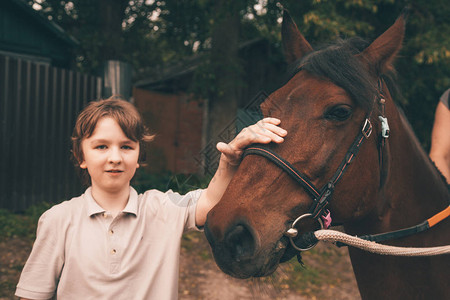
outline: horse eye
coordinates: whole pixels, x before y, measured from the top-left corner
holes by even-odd
[[[335,106],[326,111],[325,115],[324,115],[326,119],[331,120],[338,121],[342,121],[346,120],[351,116],[352,112],[351,108],[349,106],[345,105],[338,105],[340,106]]]

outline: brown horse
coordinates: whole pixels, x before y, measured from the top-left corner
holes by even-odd
[[[360,39],[342,40],[315,51],[299,31],[290,16],[285,12],[282,27],[283,44],[287,61],[296,66],[288,82],[269,96],[261,106],[262,114],[282,119],[282,127],[289,131],[284,143],[252,147],[259,152],[246,155],[222,199],[209,214],[205,230],[218,266],[226,273],[239,278],[258,277],[271,274],[280,263],[288,260],[298,253],[289,242],[286,232],[299,216],[307,216],[295,226],[301,231],[314,231],[317,223],[329,210],[333,221],[332,225],[342,224],[347,233],[358,236],[393,231],[420,223],[448,207],[450,198],[448,189],[443,179],[420,145],[407,121],[392,100],[386,80],[393,69],[392,63],[401,46],[404,35],[405,19],[403,15],[385,32],[369,45]],[[371,254],[349,246],[350,256],[362,299],[448,299],[450,295],[450,255],[408,258]],[[406,237],[392,240],[385,244],[407,247],[430,247],[450,244],[450,219],[447,218],[429,230]],[[267,158],[276,154],[284,159],[276,162]],[[391,132],[388,132],[386,124],[379,116],[387,118]],[[289,174],[293,169],[300,170],[302,174]],[[295,243],[302,243],[301,236]]]

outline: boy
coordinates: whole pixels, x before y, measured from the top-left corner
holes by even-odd
[[[176,299],[178,295],[178,278],[180,243],[183,232],[203,226],[208,212],[219,201],[239,164],[243,149],[253,143],[283,142],[286,131],[277,126],[281,121],[273,118],[267,118],[243,130],[229,144],[219,143],[217,147],[221,154],[218,170],[206,190],[195,190],[183,196],[171,191],[164,193],[153,189],[139,195],[129,184],[141,161],[144,143],[152,139],[133,104],[113,97],[109,99],[91,103],[79,114],[72,137],[74,158],[91,185],[83,195],[54,206],[43,214],[39,221],[36,240],[29,258],[22,272],[16,291],[16,296],[29,299],[49,299],[55,295],[61,299]]]

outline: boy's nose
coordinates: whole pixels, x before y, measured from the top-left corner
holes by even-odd
[[[111,149],[109,157],[109,162],[115,164],[117,164],[121,162],[122,161],[122,157],[120,153],[119,149]]]

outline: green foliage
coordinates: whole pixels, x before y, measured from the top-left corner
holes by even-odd
[[[404,46],[396,63],[399,87],[404,97],[396,96],[396,100],[403,108],[423,145],[428,149],[435,107],[442,92],[450,86],[450,24],[448,20],[450,8],[446,0],[415,0],[411,1],[377,0],[278,0],[239,0],[241,23],[239,35],[242,42],[261,37],[268,39],[274,46],[273,54],[267,63],[276,64],[281,63],[280,24],[283,8],[288,9],[301,31],[313,46],[338,37],[351,37],[357,35],[372,40],[386,30],[395,20],[406,5],[410,6],[411,10],[407,25]],[[91,73],[97,71],[102,65],[102,61],[113,54],[119,59],[127,61],[134,66],[136,80],[149,76],[160,77],[168,65],[185,61],[194,55],[205,54],[203,63],[196,73],[192,91],[202,96],[212,99],[221,93],[219,78],[220,61],[211,60],[210,54],[218,4],[226,1],[201,0],[181,1],[115,0],[122,4],[123,11],[115,14],[123,17],[111,21],[111,26],[122,29],[113,41],[105,34],[99,22],[101,14],[98,6],[101,1],[81,0],[28,0],[41,8],[41,12],[57,23],[81,42],[81,46],[77,53],[77,65],[80,70]],[[237,72],[233,79],[239,80],[239,71],[245,65],[240,61],[231,62],[224,57],[223,62]]]
[[[23,216],[13,214],[8,211],[4,209],[0,209],[0,237],[5,238],[3,237],[23,236],[27,236],[29,233],[29,220]]]
[[[211,178],[207,176],[202,176],[190,174],[173,174],[169,172],[156,174],[148,172],[143,169],[138,169],[136,174],[132,182],[132,186],[140,193],[144,192],[151,189],[156,189],[164,192],[170,189],[181,194],[185,194],[190,191],[201,188],[206,188]]]
[[[37,223],[39,218],[42,214],[44,212],[52,206],[48,203],[41,203],[32,206],[28,208],[24,214],[15,214],[8,211],[4,209],[0,209],[0,237],[6,238],[17,237],[24,237],[34,239],[35,237]]]
[[[341,0],[335,1],[323,0],[299,1],[287,0],[281,2],[295,20],[300,30],[313,46],[338,37],[346,38],[357,35],[371,41],[384,32],[391,25],[409,3],[410,11],[406,28],[406,34],[403,47],[395,64],[397,71],[397,83],[399,87],[400,95],[394,95],[395,101],[403,108],[425,150],[429,148],[431,130],[434,119],[434,111],[440,96],[450,85],[450,26],[448,19],[450,8],[446,1],[440,0],[395,1],[391,0]]]
[[[407,23],[405,43],[397,65],[399,84],[405,100],[403,107],[419,138],[427,150],[429,146],[431,129],[434,118],[434,111],[440,96],[450,85],[450,26],[447,19],[450,14],[450,7],[442,1],[432,0],[430,1],[415,1],[412,6],[412,12]]]

